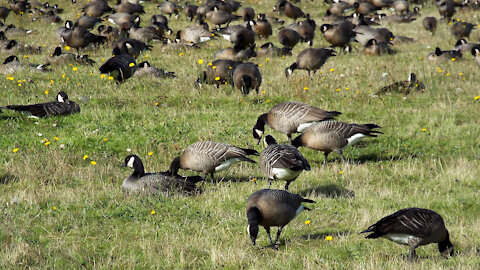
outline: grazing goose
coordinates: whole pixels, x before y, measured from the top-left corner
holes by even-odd
[[[134,74],[135,77],[139,77],[150,76],[158,78],[175,78],[175,72],[169,72],[162,69],[156,67],[152,67],[148,61],[144,61],[139,64]]]
[[[117,49],[117,53],[120,52],[126,48],[127,50],[123,53],[127,53],[133,57],[136,58],[143,52],[147,50],[152,50],[153,46],[147,44],[139,40],[135,39],[128,38],[124,38],[117,41],[113,44],[113,50]],[[115,52],[112,53],[115,55]]]
[[[435,34],[437,26],[437,19],[434,17],[425,17],[423,21],[423,25],[425,29],[433,35]]]
[[[8,16],[11,10],[9,8],[1,6],[0,9],[0,18],[3,19],[4,23],[5,23]]]
[[[259,90],[260,85],[261,87],[262,80],[262,76],[259,70],[257,65],[253,63],[242,63],[237,65],[233,73],[233,85],[241,90],[242,95],[248,95],[251,89],[255,89],[258,96]]]
[[[301,17],[305,17],[305,13],[303,12],[301,8],[292,4],[286,0],[279,0],[274,8],[274,11],[278,10],[279,13],[282,12],[288,17],[294,20],[294,22],[299,18]]]
[[[114,48],[113,52],[114,56],[107,60],[99,69],[102,74],[108,74],[114,78],[117,82],[122,82],[133,76],[137,67],[136,61],[128,52],[128,47],[133,45],[127,42],[123,45],[122,50],[118,49],[119,48]]]
[[[458,50],[455,50],[443,51],[438,47],[436,47],[435,52],[427,54],[427,60],[432,61],[439,61],[437,60],[446,61],[451,61],[451,59],[458,59],[462,58],[462,52]]]
[[[198,7],[199,6],[190,4],[188,2],[184,5],[183,9],[183,13],[187,16],[186,17],[190,19],[190,21],[193,21],[193,19],[196,15],[197,13]]]
[[[252,26],[256,23],[253,21],[249,21],[246,26],[238,31],[235,32],[231,35],[230,40],[234,45],[234,47],[240,49],[244,49],[253,46],[255,43],[255,33],[252,28]]]
[[[322,48],[307,48],[299,53],[296,59],[296,62],[286,69],[285,72],[286,77],[292,74],[294,70],[299,69],[307,70],[309,77],[312,70],[315,74],[317,70],[321,68],[330,56],[334,56],[336,55],[334,50]]]
[[[246,22],[253,20],[254,20],[255,16],[255,10],[251,7],[245,7],[240,10],[239,14],[243,19]]]
[[[259,161],[261,170],[267,175],[268,181],[268,188],[270,188],[272,180],[286,180],[285,190],[288,190],[289,185],[298,177],[303,170],[310,171],[310,165],[297,148],[291,145],[277,144],[276,140],[270,135],[265,136],[265,143],[267,146],[260,155],[260,159]]]
[[[59,27],[56,31],[56,35],[57,39],[62,43],[60,44],[64,44],[64,39],[61,37],[68,36],[73,30],[73,22],[69,20],[66,20],[64,25],[63,27]]]
[[[349,45],[351,41],[355,40],[354,25],[348,21],[343,21],[337,24],[323,24],[320,29],[326,40],[334,47],[338,47],[342,48],[345,53],[345,49]]]
[[[178,43],[181,41],[191,43],[197,43],[209,41],[215,37],[215,34],[214,34],[210,32],[207,24],[203,23],[198,25],[189,26],[184,29],[177,32],[176,37],[176,42]]]
[[[480,67],[480,46],[478,47],[474,47],[471,52],[472,54],[475,58],[475,60],[478,66]]]
[[[394,35],[393,34],[389,29],[385,28],[374,28],[367,25],[359,25],[355,27],[354,31],[356,34],[355,39],[360,43],[365,46],[370,39],[374,39],[378,42],[388,43],[392,41],[394,39]]]
[[[212,84],[216,84],[218,89],[220,84],[233,84],[233,72],[239,63],[235,61],[223,59],[219,59],[212,62],[212,65],[208,65],[206,71],[202,72],[201,76],[197,80],[197,84],[201,86],[202,83]]]
[[[132,14],[124,13],[115,13],[107,16],[107,20],[113,24],[118,25],[126,24],[129,25],[139,25],[140,23],[140,17],[131,15]]]
[[[451,28],[451,33],[458,39],[465,38],[469,38],[470,35],[472,30],[476,28],[476,25],[471,23],[465,22],[455,22]]]
[[[8,105],[4,107],[0,107],[0,109],[9,109],[11,110],[29,112],[32,116],[39,117],[48,117],[66,115],[72,114],[80,112],[80,108],[78,104],[68,99],[68,96],[65,92],[61,91],[56,95],[56,101],[44,103],[28,105]]]
[[[221,59],[237,61],[245,61],[253,57],[257,56],[255,49],[255,43],[252,47],[244,49],[235,48],[228,48],[217,51],[214,56],[215,59]]]
[[[10,10],[14,12],[17,15],[22,15],[26,13],[26,11],[30,9],[31,7],[30,3],[27,1],[18,1],[14,0],[16,1],[8,1],[10,2],[9,5]]]
[[[383,133],[372,129],[380,128],[380,126],[373,124],[365,124],[361,125],[357,124],[350,124],[342,122],[328,121],[322,121],[309,127],[300,135],[293,140],[292,145],[298,148],[298,147],[302,146],[317,150],[324,152],[324,160],[323,164],[325,167],[329,153],[333,151],[339,154],[345,163],[345,159],[343,155],[343,149],[348,146],[354,144],[363,138],[368,136],[371,137],[377,137],[377,134],[383,134]]]
[[[96,17],[100,17],[105,13],[113,10],[112,9],[108,4],[107,1],[90,1],[80,10],[83,11],[87,16]]]
[[[170,172],[150,173],[145,173],[143,164],[140,158],[136,155],[128,155],[121,167],[129,167],[134,169],[133,173],[122,182],[122,189],[129,192],[143,192],[153,194],[157,194],[163,191],[175,191],[189,193],[197,192],[196,183],[201,181],[201,177],[196,176],[192,177],[184,177],[177,175],[172,176]]]
[[[171,17],[172,16],[170,15],[175,14],[174,18],[178,18],[178,15],[179,9],[175,3],[167,0],[167,1],[162,2],[158,7],[161,13],[162,13],[169,16],[170,19]]]
[[[415,208],[407,208],[398,211],[390,215],[383,218],[373,225],[360,233],[371,233],[365,238],[375,239],[382,237],[390,240],[396,243],[410,246],[408,258],[411,260],[417,257],[416,252],[417,247],[434,243],[438,243],[438,249],[443,256],[453,256],[454,252],[454,247],[449,238],[449,233],[445,226],[443,218],[437,213],[429,209]]]
[[[290,56],[292,55],[291,48],[286,48],[288,47],[281,48],[275,47],[273,43],[269,42],[267,42],[260,47],[257,53],[257,57],[275,57],[286,56]]]
[[[396,52],[388,46],[388,43],[378,42],[374,39],[370,39],[364,47],[363,51],[365,55],[369,55],[376,56],[388,54],[393,54]]]
[[[257,163],[246,156],[251,155],[258,155],[257,150],[241,148],[236,146],[210,141],[200,141],[202,142],[197,142],[189,146],[183,151],[181,155],[173,160],[170,166],[170,172],[175,175],[177,174],[179,169],[187,169],[200,172],[203,172],[203,182],[209,173],[213,182],[214,178],[214,173],[226,170],[234,163],[241,161],[244,161],[252,163]]]
[[[252,26],[254,33],[261,38],[267,38],[272,35],[272,26],[268,20],[266,19],[266,15],[264,14],[258,14],[258,19],[255,24],[255,25]]]
[[[103,21],[103,20],[98,18],[84,15],[77,19],[76,24],[75,22],[74,27],[83,27],[89,29],[91,29],[95,27],[95,25]]]
[[[313,26],[307,21],[300,21],[297,23],[295,23],[288,26],[290,29],[294,30],[300,35],[302,42],[308,42],[309,46],[312,46],[315,32],[314,26]]]
[[[241,17],[222,10],[215,9],[212,11],[207,12],[205,16],[207,20],[218,27],[222,27],[220,26],[227,23],[227,27],[231,21],[239,19]]]
[[[116,4],[114,7],[114,12],[117,13],[122,13],[120,12],[131,14],[143,14],[145,13],[144,8],[141,4],[134,4],[127,2],[123,2]]]
[[[100,36],[103,36],[108,44],[112,44],[119,39],[120,36],[119,29],[111,26],[99,25],[101,26],[98,26],[97,30]]]
[[[246,212],[248,223],[247,231],[254,247],[259,231],[259,226],[263,226],[268,234],[271,245],[273,248],[277,243],[284,227],[300,213],[304,210],[312,210],[301,204],[304,203],[315,203],[315,201],[301,197],[300,195],[294,194],[284,190],[261,189],[255,192],[247,199]],[[272,242],[270,232],[270,228],[275,226],[278,227],[277,236],[275,242]]]
[[[406,81],[402,81],[396,82],[392,84],[381,88],[375,95],[379,95],[387,93],[401,93],[405,95],[405,96],[412,92],[416,91],[420,91],[424,89],[425,89],[425,87],[423,83],[417,79],[415,73],[411,73]]]
[[[437,8],[438,6],[439,14],[440,14],[442,18],[451,19],[456,12],[455,7],[454,1],[452,0],[443,0],[438,2],[439,3],[438,5],[436,0],[436,2]]]
[[[393,8],[397,14],[405,14],[409,13],[409,5],[407,1],[403,0],[396,0],[391,6],[391,8]]]
[[[90,43],[97,44],[104,43],[105,37],[96,35],[89,32],[86,28],[80,27],[74,27],[72,31],[62,35],[61,37],[63,42],[69,46],[76,49],[78,53],[81,48],[83,48],[87,47]]]
[[[278,35],[278,39],[281,44],[288,48],[293,48],[302,38],[298,32],[292,29],[286,28],[284,28],[279,31]]]
[[[161,34],[157,29],[157,28],[149,26],[140,28],[136,26],[132,26],[129,30],[129,34],[130,38],[138,40],[144,42],[149,42],[153,40],[162,40],[163,38],[163,31]]]
[[[258,140],[259,144],[263,135],[266,123],[270,127],[287,135],[289,141],[291,144],[291,134],[301,132],[311,125],[321,121],[330,120],[341,114],[341,112],[333,111],[328,111],[303,103],[295,101],[280,103],[271,108],[269,112],[259,116],[256,123],[253,128],[253,137]]]

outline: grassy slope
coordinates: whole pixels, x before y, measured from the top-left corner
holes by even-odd
[[[0,227],[0,267],[92,267],[237,268],[365,268],[372,269],[420,267],[425,268],[478,268],[480,264],[479,174],[479,103],[473,98],[480,94],[477,85],[478,68],[470,54],[458,62],[430,63],[423,59],[436,46],[449,49],[455,42],[446,25],[440,24],[437,36],[431,37],[421,28],[421,19],[411,24],[389,26],[395,34],[416,37],[417,43],[397,46],[399,53],[393,56],[367,57],[357,51],[350,55],[340,55],[329,60],[319,73],[309,78],[304,71],[297,71],[287,81],[282,72],[296,58],[254,59],[260,64],[263,77],[262,94],[243,97],[228,86],[220,89],[208,86],[199,89],[192,87],[197,74],[211,59],[215,51],[229,44],[224,40],[216,41],[200,50],[161,52],[158,45],[144,57],[154,65],[177,72],[176,80],[132,79],[119,86],[99,76],[98,67],[59,67],[47,74],[17,73],[13,82],[1,77],[0,105],[50,100],[58,90],[65,90],[75,102],[85,96],[89,101],[81,103],[83,113],[67,117],[35,120],[7,111],[1,116],[0,135],[0,211],[2,220]],[[312,164],[312,171],[302,174],[291,186],[291,191],[318,201],[313,211],[303,213],[284,229],[280,250],[252,248],[246,232],[245,201],[251,193],[267,185],[258,166],[242,164],[216,176],[223,181],[215,185],[207,184],[203,193],[192,197],[174,195],[158,197],[124,196],[120,188],[121,182],[131,171],[119,167],[126,155],[136,152],[143,160],[147,171],[164,171],[171,160],[190,144],[199,140],[214,140],[262,150],[250,135],[257,117],[276,103],[289,100],[300,100],[326,109],[342,111],[341,121],[380,124],[386,134],[374,139],[367,139],[344,153],[355,163],[342,164],[333,153],[330,164],[322,169],[323,154],[307,149],[300,149]],[[357,233],[385,215],[410,206],[430,208],[443,214],[458,255],[450,260],[441,259],[435,245],[417,249],[422,260],[414,264],[407,263],[402,255],[408,249],[385,240],[367,240]],[[414,70],[427,87],[427,92],[403,99],[397,95],[375,98],[368,93],[388,83],[404,79]],[[59,25],[44,25],[26,40],[31,44],[46,45],[45,50],[51,52],[57,44],[53,32]],[[319,24],[326,7],[323,3],[307,2],[300,5],[310,11]],[[28,29],[37,26],[12,14],[8,20]],[[110,49],[102,49],[91,54],[99,64],[110,55]],[[256,11],[270,12],[275,1],[267,0]],[[63,6],[68,11],[62,18],[74,18],[77,12],[68,3]],[[188,24],[182,15],[171,27],[177,30]],[[328,46],[317,30],[314,46]],[[43,61],[43,55],[32,55],[24,60],[38,63]],[[479,22],[471,13],[460,13],[458,17]],[[258,244],[265,247],[268,240],[262,229]],[[157,13],[154,3],[147,3],[147,14]],[[431,5],[422,14],[439,16]],[[287,140],[281,133],[268,129],[278,140]],[[308,45],[302,44],[294,49],[294,57]],[[386,83],[380,79],[383,72],[389,73]],[[47,137],[52,143],[46,146],[40,141]],[[472,35],[473,42],[480,36],[477,29]],[[283,188],[283,183],[274,183],[274,188]],[[197,64],[197,59],[205,59],[203,66]],[[327,235],[334,236],[332,241],[324,240]],[[19,87],[16,80],[27,80]]]

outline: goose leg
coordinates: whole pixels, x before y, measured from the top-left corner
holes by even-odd
[[[270,232],[270,227],[264,227],[268,235],[270,242],[270,243],[273,247],[273,244]]]
[[[269,178],[268,181],[268,189],[270,189],[271,184],[271,180],[273,179]]]
[[[214,181],[214,173],[210,173],[211,178],[211,182],[213,185]]]
[[[292,181],[287,181],[285,186],[285,190],[288,191],[288,188],[291,182]]]
[[[329,153],[330,152],[324,152],[324,158],[323,165],[324,169],[326,166],[327,160]]]
[[[346,163],[346,160],[343,154],[343,151],[341,150],[339,150],[339,154],[341,158],[343,163]]]
[[[289,143],[290,144],[292,144],[292,139],[291,134],[289,134],[287,135]]]
[[[408,258],[409,261],[413,261],[414,259],[418,258],[418,257],[415,250],[417,248],[414,246],[410,246]]]
[[[277,245],[279,238],[284,226],[283,226],[279,227],[279,228],[277,232],[277,235],[274,245]]]

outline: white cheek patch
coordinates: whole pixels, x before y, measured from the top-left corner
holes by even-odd
[[[291,68],[287,69],[288,74],[290,75],[294,72],[290,69]]]
[[[251,235],[250,234],[250,225],[248,225],[246,231],[247,229],[247,234]]]
[[[255,130],[255,131],[260,138],[263,136],[263,131],[256,129]]]
[[[58,95],[57,100],[57,101],[62,103],[65,102],[62,96],[60,95]]]
[[[135,158],[133,157],[131,157],[128,162],[127,165],[129,167],[133,168],[133,166]]]

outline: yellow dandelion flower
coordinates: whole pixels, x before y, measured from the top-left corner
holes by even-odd
[[[423,57],[418,57],[419,60],[423,60]]]
[[[148,58],[150,56],[146,54],[145,53],[144,58]]]
[[[199,59],[198,62],[198,64],[203,64],[204,60],[203,59]]]
[[[253,178],[249,181],[254,182],[258,181],[257,180],[257,178]]]
[[[210,66],[214,65],[210,62],[207,64]]]
[[[9,76],[5,78],[8,80],[14,81],[13,80],[15,79],[13,78],[15,77]]]
[[[210,43],[209,46],[213,46],[213,43]]]
[[[153,152],[148,152],[148,155],[151,156],[153,155]]]
[[[14,153],[18,152],[19,148],[16,148],[11,151]]]
[[[216,66],[212,66],[212,69],[216,69],[218,67]]]
[[[325,239],[327,241],[332,241],[333,239],[333,237],[331,236],[326,236]]]
[[[55,141],[58,141],[60,139],[57,137],[53,137]]]
[[[438,69],[438,72],[440,73],[444,72],[440,69]]]
[[[340,171],[339,174],[343,174],[343,171]]]
[[[448,73],[447,72],[446,76],[450,76],[452,74]]]
[[[308,87],[304,87],[303,90],[306,91],[310,89]]]
[[[333,72],[334,70],[334,68],[332,68],[328,71]]]
[[[129,64],[129,67],[134,67],[135,66],[135,62],[134,64],[133,62]]]
[[[267,58],[266,57],[265,62],[269,62],[269,58]]]
[[[342,90],[339,88],[336,89],[337,93],[338,92]]]
[[[344,89],[348,91],[349,89],[349,87],[347,87]]]
[[[480,96],[475,96],[474,98],[475,100],[479,100],[480,98]]]
[[[158,106],[159,104],[157,101],[154,105],[154,106]]]
[[[258,67],[262,67],[262,64],[259,64]]]
[[[103,58],[100,60],[103,62],[106,60]]]
[[[52,208],[52,210],[56,210],[57,209],[54,205]]]
[[[282,59],[285,59],[287,57],[283,56],[282,55]]]
[[[69,46],[65,46],[64,48],[67,52],[68,51],[71,49]]]
[[[268,98],[265,102],[265,103],[269,103],[270,101]]]
[[[155,210],[152,210],[151,213],[151,215],[155,215],[156,211],[155,213]]]
[[[93,72],[91,72],[90,71],[89,76],[92,76],[93,74]]]
[[[228,67],[230,71],[232,68],[231,66]]]
[[[47,91],[46,89],[44,93],[47,95],[49,94],[49,90],[47,88]]]
[[[422,128],[421,130],[422,132],[426,132],[428,130],[426,128]]]
[[[73,67],[72,69],[73,71],[77,71],[79,69],[77,67]]]
[[[307,225],[308,225],[312,222],[310,220],[306,220],[305,223]]]
[[[111,80],[115,79],[111,76],[110,76],[106,79]]]
[[[29,58],[31,56],[27,55],[24,55],[24,58]]]
[[[263,91],[262,90],[261,94],[265,94],[267,92]]]
[[[185,54],[183,53],[179,53],[179,56],[183,56]]]
[[[18,83],[18,86],[21,87],[23,85],[20,83]]]
[[[218,81],[220,80],[220,77],[216,76],[218,77],[215,77],[215,80]]]
[[[91,161],[90,164],[94,166],[97,164],[95,161]]]
[[[101,78],[103,79],[107,77],[106,76],[105,74],[101,74],[100,77]]]
[[[357,94],[361,93],[359,92],[361,91],[357,90]]]
[[[104,138],[103,140],[105,143],[108,139],[109,138]]]
[[[456,60],[456,58],[452,58],[451,60],[452,62]]]
[[[459,76],[463,76],[464,75],[461,71],[459,74]]]
[[[84,155],[83,158],[83,160],[86,160],[88,157],[88,155]]]
[[[43,144],[46,146],[50,145],[50,141],[47,141]]]

